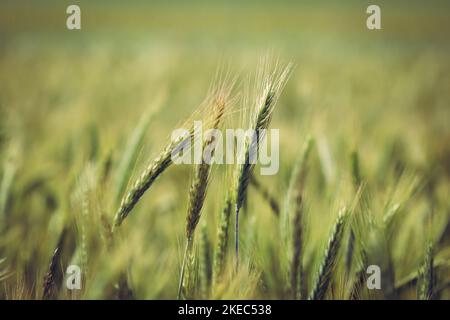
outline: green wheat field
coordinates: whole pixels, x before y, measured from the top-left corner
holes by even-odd
[[[381,7],[382,30],[367,30],[367,1],[251,1],[245,4],[237,1],[150,2],[144,1],[72,1],[81,7],[81,30],[66,30],[66,7],[73,2],[47,1],[2,1],[0,5],[0,299],[450,299],[450,4],[446,1],[372,1]],[[170,139],[173,129],[190,127],[198,119],[210,128],[279,129],[279,171],[274,175],[260,175],[260,164],[172,164],[169,157],[176,143]],[[75,265],[82,271],[79,289],[69,289],[70,267]],[[380,288],[368,288],[374,268],[379,271]],[[212,142],[206,138],[201,142],[205,147]]]

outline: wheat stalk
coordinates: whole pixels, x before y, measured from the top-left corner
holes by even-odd
[[[186,245],[181,269],[178,293],[178,299],[182,298],[181,297],[186,261],[189,257],[192,246],[193,238],[195,230],[201,216],[201,212],[204,202],[208,185],[211,166],[211,161],[206,162],[202,158],[202,162],[196,166],[194,178],[190,188],[185,232],[186,238]],[[224,113],[228,96],[227,94],[218,96],[214,103],[214,113],[212,129],[216,129],[218,128]],[[215,141],[214,136],[212,135],[206,139],[203,145],[203,150],[210,147]],[[214,155],[214,148],[211,153],[212,158]]]
[[[255,133],[249,142],[247,139],[245,144],[242,163],[237,167],[235,183],[235,236],[235,249],[236,269],[238,265],[239,249],[239,213],[244,201],[251,174],[255,164],[250,162],[250,158],[258,152],[260,143],[263,139],[265,130],[268,128],[272,118],[274,108],[283,88],[288,79],[292,69],[292,64],[288,64],[286,68],[281,73],[277,73],[276,70],[267,76],[263,77],[261,86],[259,96],[256,100],[256,111],[252,127]]]
[[[290,232],[284,232],[290,229],[290,224],[291,220],[290,213],[292,209],[292,204],[296,204],[296,194],[300,191],[299,187],[303,188],[305,182],[307,169],[306,168],[307,160],[309,156],[314,145],[314,141],[309,135],[305,140],[300,156],[296,160],[291,173],[288,186],[287,194],[284,200],[283,209],[280,221],[280,231],[283,236],[282,240],[286,247],[288,246],[287,244],[290,239]]]
[[[353,183],[355,191],[358,191],[361,185],[362,181],[360,170],[359,161],[359,157],[357,151],[353,151],[350,156],[350,164],[352,173]],[[347,274],[350,274],[352,265],[353,258],[353,254],[355,243],[355,239],[354,226],[352,225],[350,229],[347,245],[347,249],[345,257],[345,266]]]
[[[202,298],[206,299],[209,295],[209,290],[211,282],[212,274],[211,248],[210,242],[208,238],[207,230],[205,222],[203,223],[200,232],[201,237],[200,238],[200,278],[201,290]]]
[[[293,299],[302,298],[302,294],[304,291],[304,279],[302,279],[303,268],[302,267],[303,245],[303,195],[306,181],[307,169],[307,161],[313,145],[313,141],[312,138],[308,137],[305,142],[301,156],[294,166],[294,170],[292,171],[291,182],[288,193],[290,195],[294,194],[295,198],[295,209],[292,223],[293,227],[292,232],[292,254],[290,266],[290,282],[291,292]]]
[[[293,250],[291,264],[291,290],[292,298],[295,299],[301,298],[301,291],[302,293],[300,282],[304,280],[301,279],[302,271],[302,260],[303,234],[302,221],[303,211],[302,194],[298,191],[296,199],[296,209],[294,214],[293,225]]]
[[[230,220],[232,208],[232,200],[229,192],[225,199],[225,204],[223,209],[221,212],[218,231],[217,240],[217,244],[215,252],[214,262],[213,277],[213,284],[215,285],[218,281],[223,271],[225,263],[229,236]]]
[[[430,243],[427,247],[424,260],[422,265],[419,271],[418,294],[418,298],[422,300],[428,300],[432,299],[433,295],[434,280],[433,253],[433,245]]]
[[[170,142],[157,157],[145,169],[136,181],[131,189],[122,200],[119,208],[116,214],[114,222],[114,227],[120,226],[123,221],[134,207],[143,195],[151,186],[154,182],[172,163],[172,155],[175,149],[190,139],[194,133],[193,127],[189,130],[189,134],[180,136]]]
[[[321,261],[320,266],[316,278],[314,286],[309,298],[311,300],[321,300],[324,298],[332,278],[333,270],[336,264],[338,255],[339,249],[341,245],[345,227],[347,219],[347,213],[345,208],[340,211],[336,222],[329,238],[327,246],[325,250],[324,255]]]
[[[131,188],[122,199],[118,210],[115,216],[113,229],[121,225],[123,221],[128,215],[143,195],[152,185],[155,181],[173,162],[173,157],[177,155],[183,150],[183,146],[194,138],[195,128],[193,124],[190,124],[187,134],[181,135],[171,140],[155,159],[146,167],[137,180],[136,180]],[[204,106],[210,106],[212,100],[229,99],[235,80],[230,81],[226,76],[222,83],[215,92],[212,92],[204,102]],[[207,125],[211,117],[211,116],[207,114],[206,119]],[[212,118],[213,124],[216,120],[213,116]],[[186,122],[192,123],[191,119]]]
[[[53,254],[49,265],[48,270],[44,278],[43,291],[42,300],[46,300],[55,298],[58,288],[58,284],[55,282],[57,274],[61,261],[62,248],[67,234],[67,229],[64,229],[61,234],[59,238],[58,242]]]

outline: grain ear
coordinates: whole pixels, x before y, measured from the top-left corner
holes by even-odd
[[[255,102],[255,113],[251,129],[254,133],[249,142],[247,139],[244,147],[242,163],[237,167],[235,179],[235,203],[234,207],[235,213],[235,259],[237,268],[239,257],[239,213],[245,199],[252,172],[255,164],[250,161],[258,152],[261,141],[264,137],[264,133],[268,128],[270,124],[275,106],[280,95],[289,77],[293,67],[290,63],[279,73],[275,70],[265,75],[263,71],[261,77],[255,80],[260,81],[259,90]],[[263,69],[268,68],[265,65]]]
[[[211,161],[206,162],[202,157],[202,162],[195,166],[194,177],[190,187],[186,220],[185,234],[186,236],[186,246],[182,264],[178,292],[178,299],[180,299],[182,293],[185,268],[186,262],[191,253],[192,245],[195,231],[200,219],[205,199],[210,177],[211,165]],[[228,104],[229,93],[230,91],[224,93],[221,90],[212,102],[213,112],[212,125],[211,129],[218,129],[222,120],[226,108]],[[207,137],[203,144],[203,150],[209,147],[215,142],[213,136]],[[211,155],[214,156],[214,148]]]
[[[328,243],[323,255],[309,299],[312,300],[320,300],[324,299],[332,279],[334,269],[337,261],[339,250],[341,246],[345,227],[348,219],[347,209],[343,208],[340,212],[332,231],[328,239]]]

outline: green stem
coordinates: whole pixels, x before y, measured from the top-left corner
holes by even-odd
[[[177,299],[180,300],[181,298],[182,291],[184,278],[186,263],[190,250],[192,243],[192,237],[188,237],[187,240],[185,248],[184,253],[180,275],[180,276]]]

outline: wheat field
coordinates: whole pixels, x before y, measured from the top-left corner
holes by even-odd
[[[214,5],[198,0],[192,4],[132,1],[127,7],[117,1],[79,1],[82,12],[82,30],[65,30],[65,7],[56,2],[4,1],[0,6],[0,299],[450,299],[450,43],[448,35],[450,6],[444,1],[429,2],[381,1],[383,30],[369,31],[365,26],[365,6],[355,0],[341,6],[329,1],[301,3],[288,1],[241,4],[233,1]],[[279,171],[274,175],[260,175],[261,164],[174,164],[170,157],[177,143],[171,140],[172,131],[181,127],[189,129],[198,119],[211,128],[256,128],[279,129]],[[75,265],[81,269],[80,290],[67,288],[68,267]],[[379,266],[382,289],[368,289],[369,266]],[[244,160],[252,143],[244,145]],[[206,147],[212,142],[205,138],[201,143]]]

